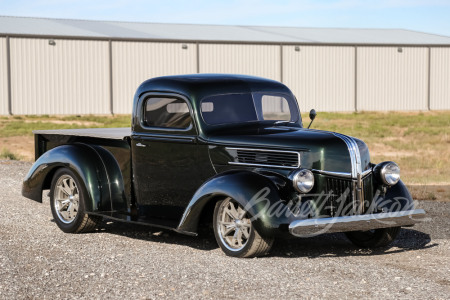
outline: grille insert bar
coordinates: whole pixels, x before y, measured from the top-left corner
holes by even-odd
[[[284,168],[292,169],[300,167],[300,153],[292,151],[272,150],[255,149],[243,148],[225,148],[235,157],[234,161],[230,161],[229,164],[237,165],[258,166]]]

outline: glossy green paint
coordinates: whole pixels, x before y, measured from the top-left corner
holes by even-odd
[[[136,199],[140,217],[166,218],[179,220],[187,204],[197,189],[202,183],[196,168],[193,168],[196,164],[198,160],[198,148],[194,141],[194,137],[189,137],[182,138],[173,136],[162,139],[153,135],[137,135],[132,137],[132,151],[133,167],[135,178],[134,182],[136,189]],[[144,145],[145,147],[136,146],[137,144]]]
[[[130,153],[129,147],[117,147],[94,145],[93,147],[101,159],[107,178],[106,183],[103,183],[101,189],[105,189],[109,190],[110,195],[101,199],[101,207],[104,212],[108,210],[123,213],[129,212],[128,208],[131,206],[132,197],[131,196],[131,176]],[[103,187],[103,184],[107,184],[109,187]],[[122,146],[129,145],[124,143],[123,142]]]
[[[211,201],[216,202],[216,201],[230,197],[240,203],[254,220],[255,226],[260,233],[269,236],[275,235],[281,231],[286,231],[288,225],[293,218],[286,206],[284,202],[280,201],[280,188],[268,177],[256,172],[237,170],[222,173],[212,178],[203,184],[197,191],[189,203],[177,229],[184,232],[197,232],[199,218],[205,206]],[[284,213],[276,214],[277,211]]]
[[[206,179],[215,174],[207,158],[207,153],[198,141],[198,127],[195,121],[195,117],[192,117],[192,124],[186,129],[160,128],[146,127],[144,121],[144,108],[146,100],[153,97],[167,97],[180,99],[188,104],[192,116],[194,115],[191,103],[185,96],[173,92],[149,91],[142,94],[136,104],[136,113],[134,117],[133,130],[131,139],[132,163],[135,177],[134,182],[136,193],[136,202],[140,218],[144,220],[149,217],[153,219],[171,219],[179,221],[188,203],[196,191]],[[200,171],[208,170],[205,174]]]
[[[278,126],[280,127],[263,127],[243,128],[232,131],[228,130],[221,132],[217,132],[209,138],[211,160],[216,165],[224,165],[237,160],[226,148],[239,146],[238,147],[258,149],[270,149],[301,152],[301,167],[311,169],[341,172],[351,172],[350,158],[347,147],[341,139],[328,132],[301,128]]]
[[[201,74],[197,75],[161,77],[146,81],[139,87],[134,98],[131,147],[135,178],[134,185],[137,192],[137,203],[141,213],[153,217],[158,216],[166,218],[179,219],[195,193],[204,182],[216,174],[209,158],[208,148],[213,143],[210,138],[212,132],[230,129],[230,126],[209,126],[203,120],[200,113],[200,103],[203,98],[214,94],[259,92],[268,91],[293,96],[289,89],[281,83],[271,80],[246,76]],[[185,130],[173,129],[147,128],[144,124],[144,109],[145,101],[150,97],[171,97],[184,100],[190,108],[193,126]],[[300,119],[296,126],[301,127]]]
[[[132,129],[134,133],[140,131],[141,118],[140,113],[142,97],[145,94],[150,92],[155,93],[159,92],[175,94],[185,98],[191,107],[195,124],[200,138],[207,139],[209,133],[219,130],[230,128],[233,126],[227,125],[208,126],[203,120],[200,111],[201,100],[207,96],[223,94],[238,93],[261,92],[267,92],[285,94],[295,99],[291,91],[283,84],[277,81],[257,77],[241,75],[211,74],[193,74],[191,75],[166,76],[150,79],[143,82],[138,88],[134,96]],[[296,125],[301,126],[301,117]]]
[[[56,169],[63,167],[69,168],[75,172],[85,184],[89,197],[90,201],[85,203],[87,211],[96,211],[101,209],[102,198],[109,198],[109,189],[100,189],[100,185],[107,187],[107,175],[96,152],[88,145],[66,145],[55,148],[43,154],[35,163],[25,178],[23,185],[22,194],[27,197],[42,203],[41,192],[43,188],[49,188],[49,185],[45,187],[42,185],[45,183],[49,184]]]
[[[380,198],[377,202],[379,203],[380,207],[384,207],[388,209],[388,211],[395,210],[411,210],[415,209],[414,201],[405,184],[400,180],[397,184],[388,189],[385,194],[381,193]]]
[[[130,179],[130,152],[126,142],[114,142],[108,141],[106,146],[95,145],[94,141],[99,142],[98,139],[91,140],[92,144],[85,144],[79,143],[68,145],[61,145],[53,148],[41,155],[34,164],[26,176],[23,183],[22,194],[26,197],[42,203],[42,190],[49,189],[53,175],[58,168],[64,167],[69,168],[75,172],[85,184],[90,200],[86,204],[86,209],[88,212],[119,211],[126,213],[131,202]]]
[[[252,123],[235,125],[208,125],[203,121],[200,111],[201,100],[207,96],[230,93],[269,92],[295,97],[286,86],[276,81],[248,76],[234,75],[198,74],[153,78],[142,83],[137,90],[133,101],[132,134],[127,142],[56,135],[36,139],[36,154],[39,158],[28,174],[23,186],[24,196],[40,201],[42,188],[48,188],[52,173],[59,167],[65,166],[74,170],[86,184],[91,200],[87,205],[87,211],[127,221],[135,221],[170,228],[189,234],[197,232],[199,219],[205,207],[224,197],[231,197],[247,208],[251,216],[258,216],[254,224],[260,232],[266,235],[279,235],[287,232],[288,225],[295,219],[287,207],[288,201],[297,200],[299,195],[295,192],[288,177],[292,170],[273,167],[255,167],[231,165],[230,162],[236,162],[236,153],[226,148],[233,147],[291,151],[300,152],[300,163],[302,168],[334,172],[351,173],[351,160],[348,147],[342,139],[330,132],[303,128],[301,117],[295,124],[281,125]],[[147,128],[143,121],[144,104],[147,98],[152,96],[175,97],[188,103],[193,125],[186,129]],[[355,139],[361,155],[362,171],[372,168],[368,148],[362,141]],[[406,187],[401,182],[384,194],[383,199],[392,198],[397,195],[409,199]],[[325,190],[326,177],[315,172],[315,187],[309,194],[318,193]],[[312,205],[317,207],[316,215],[321,215],[320,204],[314,202],[314,196],[302,195],[302,201],[312,200]],[[257,195],[264,195],[264,200],[248,206]],[[381,189],[380,184],[374,181],[374,190]]]
[[[134,100],[132,132],[133,130],[133,139],[140,139],[132,142],[133,160],[140,161],[144,155],[133,145],[142,140],[142,134],[162,135],[161,131],[153,131],[143,126],[143,104],[148,94],[167,95],[183,99],[189,104],[193,121],[191,132],[181,131],[163,131],[165,137],[173,140],[172,146],[177,147],[179,136],[187,135],[191,137],[195,129],[198,135],[194,143],[206,145],[209,151],[209,157],[202,153],[192,151],[192,147],[179,147],[178,151],[188,155],[188,164],[180,164],[178,168],[170,163],[174,160],[165,161],[164,180],[147,178],[144,182],[150,185],[152,181],[159,183],[156,188],[151,186],[142,188],[142,183],[136,183],[136,190],[145,191],[141,196],[141,203],[152,190],[171,190],[163,184],[171,181],[166,179],[171,177],[173,182],[182,184],[178,191],[172,191],[171,196],[185,206],[187,199],[191,199],[178,228],[183,231],[194,231],[196,222],[205,203],[225,192],[217,184],[229,175],[232,183],[226,188],[239,194],[239,190],[245,190],[249,193],[239,199],[243,203],[260,190],[260,185],[251,180],[247,172],[270,183],[270,179],[264,177],[261,173],[268,170],[286,177],[291,171],[267,168],[255,168],[243,166],[230,166],[229,162],[237,161],[226,147],[240,147],[297,151],[301,152],[301,167],[312,169],[351,173],[351,162],[347,145],[340,138],[329,132],[302,128],[302,121],[286,126],[266,126],[259,124],[222,125],[210,126],[203,121],[200,111],[201,100],[208,96],[229,93],[265,92],[284,94],[294,98],[291,92],[285,85],[271,80],[246,76],[229,75],[200,74],[196,75],[161,77],[145,81],[137,90]],[[179,174],[191,169],[190,173],[204,181],[209,178],[196,171],[205,163],[210,161],[221,180],[208,181],[198,189],[200,183],[184,178]],[[144,170],[136,176],[138,181],[142,178],[151,176],[151,168],[143,167],[147,160],[155,160],[155,157],[148,157],[139,163],[133,163],[134,168]],[[361,142],[360,149],[363,154],[364,170],[369,168],[370,159],[365,144]],[[172,148],[154,143],[152,152],[163,152]],[[235,182],[236,169],[246,175],[244,183]],[[317,174],[316,190],[324,190],[324,183]],[[276,228],[282,224],[286,225],[289,221],[271,220]],[[173,205],[173,199],[163,203],[153,202],[159,205]],[[158,171],[161,166],[156,161],[151,166]],[[211,191],[209,195],[197,196],[206,190]],[[185,192],[184,184],[195,188]],[[171,157],[175,154],[171,153],[166,157]],[[160,162],[164,156],[158,156]],[[209,177],[214,174],[207,171]],[[278,193],[277,201],[281,200]],[[191,196],[196,189],[196,195]]]

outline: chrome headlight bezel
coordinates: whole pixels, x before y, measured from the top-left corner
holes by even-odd
[[[389,186],[393,186],[399,182],[400,178],[400,167],[394,162],[390,161],[386,161],[379,164],[374,168],[379,171],[377,172],[380,178],[384,185]]]
[[[290,178],[292,180],[293,186],[296,191],[300,193],[305,194],[309,192],[313,189],[314,185],[314,175],[310,170],[306,169],[298,169],[291,173]]]

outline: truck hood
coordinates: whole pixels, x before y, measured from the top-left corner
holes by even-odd
[[[263,149],[300,152],[300,158],[301,167],[311,169],[336,172],[352,173],[352,161],[351,154],[347,141],[352,140],[356,143],[361,159],[361,170],[364,171],[370,168],[370,158],[368,149],[365,143],[358,139],[326,131],[314,130],[297,127],[275,126],[271,127],[264,127],[242,128],[238,130],[229,130],[221,132],[217,132],[208,139],[211,159],[214,165],[222,165],[229,164],[230,160],[234,159],[227,149],[234,147],[240,148]]]

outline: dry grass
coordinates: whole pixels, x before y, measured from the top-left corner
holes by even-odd
[[[80,128],[105,127],[129,127],[131,119],[129,115],[109,116],[84,116],[80,117],[76,116],[51,116],[44,115],[42,116],[22,116],[0,117],[0,149],[7,149],[8,155],[0,156],[0,160],[7,157],[12,157],[23,160],[30,161],[34,160],[34,141],[32,131],[35,130],[61,129]]]
[[[111,128],[114,127],[130,127],[131,118],[129,115],[107,116],[83,116],[79,117],[75,116],[68,116],[52,117],[44,115],[45,116],[24,116],[0,117],[0,138],[19,136],[32,136],[32,131],[35,130],[63,129],[84,128],[107,127]]]
[[[8,149],[9,152],[13,153],[15,157],[19,157],[20,160],[29,161],[34,161],[34,140],[33,136],[11,136],[9,137],[0,137],[0,149]],[[3,159],[5,157],[0,156],[0,159]]]
[[[397,162],[401,169],[402,179],[409,187],[414,199],[425,200],[431,200],[450,201],[450,174],[449,170],[450,160],[450,111],[434,112],[402,112],[376,113],[372,112],[354,113],[319,113],[311,128],[340,132],[359,138],[366,142],[370,150],[371,160],[374,163],[390,160]],[[309,124],[309,117],[304,115],[304,124]]]
[[[398,163],[402,171],[402,177],[405,183],[419,185],[423,184],[450,185],[450,173],[448,169],[450,162],[450,111],[444,112],[415,112],[401,113],[397,112],[383,113],[362,113],[354,114],[319,113],[312,127],[318,129],[335,131],[359,138],[366,142],[370,150],[372,162],[377,163],[387,160],[392,160]],[[305,125],[309,122],[308,117],[304,117]]]
[[[20,158],[21,157],[12,152],[8,149],[7,148],[3,148],[0,153],[0,159],[15,160],[19,160]]]
[[[448,171],[450,163],[450,111],[435,111],[431,112],[401,112],[378,113],[373,112],[351,113],[327,113],[319,112],[311,128],[317,129],[335,131],[362,139],[369,146],[372,162],[376,163],[387,160],[392,160],[398,163],[402,172],[402,179],[411,189],[416,198],[438,199],[439,200],[450,199],[450,172]],[[26,116],[0,117],[0,148],[15,149],[10,153],[19,158],[32,161],[34,153],[32,130],[49,129],[101,127],[127,127],[130,123],[130,115],[121,116],[85,116],[81,117],[71,116],[56,117],[42,116]],[[308,114],[303,114],[304,126],[309,124]]]

